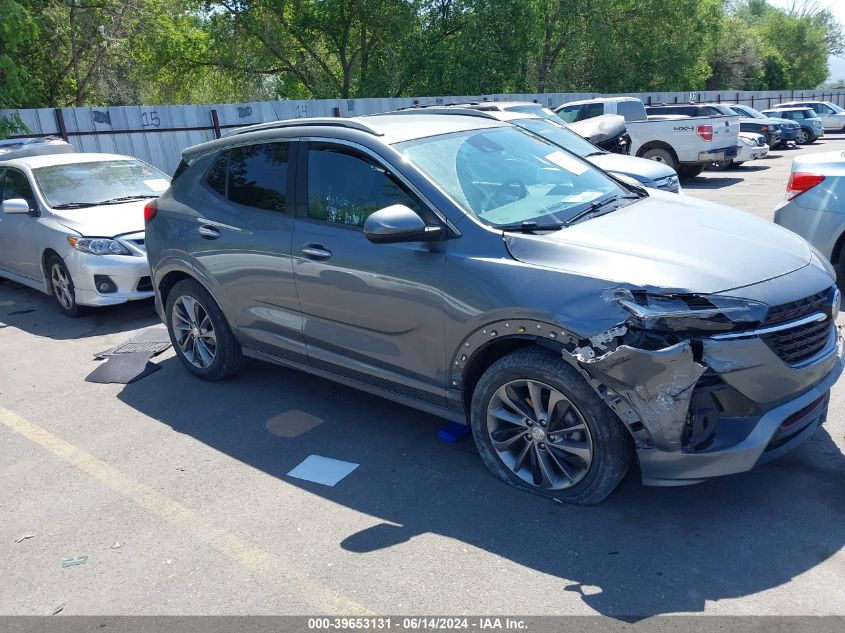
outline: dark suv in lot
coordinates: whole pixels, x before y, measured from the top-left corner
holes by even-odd
[[[842,371],[842,351],[834,319],[840,303],[830,266],[803,239],[766,221],[713,204],[620,182],[564,149],[507,123],[479,117],[422,114],[284,121],[259,125],[187,150],[168,192],[145,209],[147,245],[159,311],[184,367],[203,379],[218,380],[235,373],[246,356],[298,368],[470,426],[481,457],[495,475],[512,484],[573,503],[596,503],[611,493],[635,458],[646,484],[675,485],[746,470],[786,452],[813,433],[826,417],[829,390]]]

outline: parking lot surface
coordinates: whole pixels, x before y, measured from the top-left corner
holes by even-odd
[[[0,442],[0,552],[5,572],[0,579],[0,614],[310,614],[314,613],[447,614],[595,614],[639,617],[660,614],[845,614],[845,381],[834,387],[828,423],[796,451],[755,471],[683,488],[643,488],[634,471],[604,504],[587,508],[562,505],[510,488],[487,474],[469,437],[452,444],[437,440],[438,418],[320,379],[256,361],[234,379],[210,385],[191,377],[169,350],[154,360],[162,370],[130,385],[91,384],[83,380],[96,366],[93,355],[158,322],[151,301],[101,310],[74,321],[62,316],[53,299],[8,281],[0,286]],[[845,148],[845,135],[832,135],[810,147],[778,152],[737,170],[706,172],[684,187],[687,193],[770,218],[782,197],[793,155]],[[359,464],[334,487],[298,480],[286,474],[311,454]],[[63,567],[63,560],[87,557],[81,564]]]

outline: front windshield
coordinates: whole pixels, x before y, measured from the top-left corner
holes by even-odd
[[[33,169],[33,175],[44,197],[51,207],[76,206],[82,207],[117,201],[157,197],[169,187],[169,177],[157,169],[141,161],[128,159],[76,163],[55,165]]]
[[[511,106],[506,108],[507,111],[517,112],[536,115],[557,123],[565,123],[565,121],[551,110],[543,106],[538,105],[525,105]]]
[[[511,122],[536,134],[584,158],[592,155],[606,153],[576,133],[562,126],[545,119],[519,119]]]
[[[585,161],[566,151],[513,126],[459,132],[424,138],[397,144],[397,149],[465,208],[486,224],[497,226],[531,222],[560,225],[608,194],[624,195],[628,193],[607,176]]]
[[[730,106],[735,110],[752,118],[767,118],[764,114],[757,110],[753,108],[746,106],[736,107],[738,106]]]

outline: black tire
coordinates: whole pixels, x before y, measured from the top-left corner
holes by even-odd
[[[680,178],[685,179],[691,179],[696,177],[701,174],[704,169],[704,165],[699,164],[697,165],[691,165],[681,166],[676,170],[678,173]]]
[[[168,293],[165,315],[170,338],[179,359],[189,371],[200,378],[209,381],[218,381],[235,374],[243,368],[244,359],[240,345],[234,336],[221,309],[208,291],[200,283],[190,278],[177,283]],[[179,311],[184,309],[183,299],[189,299],[199,304],[203,313],[210,321],[215,341],[212,360],[205,366],[195,363],[187,354],[198,355],[195,348],[191,351],[190,343],[185,340],[185,330],[178,334],[174,325],[174,312],[179,304]],[[206,336],[205,350],[209,350],[210,339]]]
[[[746,161],[738,161],[740,162],[734,161],[730,161],[728,164],[728,168],[733,169],[741,167],[745,162]]]
[[[552,352],[538,347],[530,347],[517,350],[498,360],[485,371],[473,392],[470,416],[472,432],[482,460],[496,477],[516,487],[565,502],[580,505],[593,505],[605,499],[618,485],[630,466],[633,454],[631,437],[620,420],[587,383],[578,371]],[[574,484],[561,490],[525,481],[508,466],[494,447],[488,420],[488,409],[500,388],[519,380],[538,381],[553,388],[568,399],[589,431],[588,435],[592,451],[591,460],[585,474]],[[554,442],[552,416],[548,416],[549,432],[544,438],[547,443]],[[551,450],[542,444],[538,444],[538,450]],[[525,433],[525,440],[530,442],[530,433]],[[522,437],[521,429],[517,428],[517,434]]]
[[[652,148],[642,153],[640,157],[665,164],[678,172],[678,164],[677,160],[672,152],[666,149],[658,148]]]
[[[47,280],[50,292],[65,315],[71,318],[76,318],[82,316],[88,312],[88,308],[79,305],[76,300],[74,282],[63,260],[58,255],[52,255],[47,262]]]

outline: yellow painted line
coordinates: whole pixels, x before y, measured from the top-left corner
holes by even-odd
[[[0,422],[11,430],[51,452],[56,456],[98,480],[120,494],[130,499],[145,509],[174,525],[191,533],[199,540],[225,556],[255,573],[269,576],[283,581],[288,589],[321,612],[356,615],[373,615],[368,609],[309,578],[288,568],[279,556],[265,551],[243,537],[215,526],[184,506],[147,486],[132,479],[120,471],[35,424],[0,406]]]

